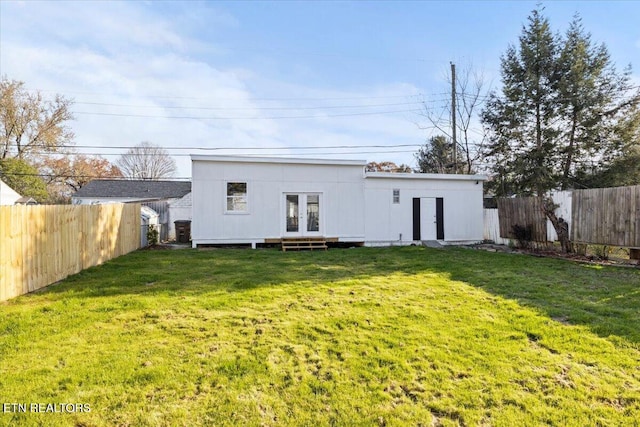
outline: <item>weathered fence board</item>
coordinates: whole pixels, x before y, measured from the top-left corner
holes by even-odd
[[[0,302],[39,289],[89,267],[100,264],[110,259],[135,250],[140,247],[140,204],[110,204],[75,206],[67,205],[45,206],[0,206]]]
[[[572,216],[571,239],[577,243],[586,243],[625,247],[640,247],[640,186],[577,190],[572,193]]]
[[[547,242],[547,219],[543,212],[540,199],[536,197],[522,197],[520,198],[502,198],[498,199],[498,206],[500,230],[500,237],[504,238],[515,239],[514,228],[515,225],[531,229],[531,240],[538,242]]]

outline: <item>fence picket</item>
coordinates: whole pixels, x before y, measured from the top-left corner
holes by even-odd
[[[140,248],[140,204],[110,204],[108,205],[80,206],[61,205],[57,206],[0,206],[0,302],[41,288],[87,268]]]
[[[571,237],[574,242],[624,247],[640,247],[640,186],[630,186],[599,189],[577,190],[572,193],[572,220]]]

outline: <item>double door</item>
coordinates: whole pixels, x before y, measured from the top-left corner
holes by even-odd
[[[285,193],[284,197],[285,209],[285,236],[319,236],[322,234],[321,193]]]

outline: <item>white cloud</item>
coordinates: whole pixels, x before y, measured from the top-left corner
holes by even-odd
[[[333,117],[329,115],[363,111],[365,109],[290,110],[272,110],[264,108],[400,103],[413,100],[403,95],[418,93],[416,86],[394,83],[373,87],[361,87],[356,90],[330,90],[292,84],[263,77],[259,69],[249,69],[217,62],[215,43],[192,36],[183,30],[187,21],[198,27],[212,23],[232,27],[239,24],[233,17],[208,9],[207,18],[187,8],[184,14],[166,18],[140,3],[89,2],[17,4],[3,3],[0,61],[0,72],[10,78],[24,81],[27,87],[64,94],[75,99],[76,120],[72,123],[78,144],[104,147],[92,152],[121,154],[124,150],[109,150],[109,146],[132,146],[142,141],[149,141],[167,147],[265,147],[403,144],[423,142],[424,134],[412,123],[419,119],[411,113]],[[388,153],[328,154],[342,150],[317,150],[318,157],[356,158],[370,160],[391,160],[400,163],[412,163],[412,153]],[[190,162],[187,156],[176,157],[180,176],[190,176]],[[412,110],[416,105],[369,108],[365,111]],[[235,153],[272,155],[292,153],[280,150],[253,152],[235,149]],[[319,118],[269,120],[267,117],[313,115]],[[175,116],[186,117],[206,117],[210,119],[162,119]],[[245,117],[256,119],[227,120],[220,117]],[[310,101],[282,100],[284,98],[306,98]],[[281,99],[277,102],[260,100],[268,97]],[[119,114],[123,117],[83,113]],[[107,156],[112,161],[118,156]]]

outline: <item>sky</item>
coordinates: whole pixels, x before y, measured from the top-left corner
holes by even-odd
[[[190,154],[227,154],[391,161],[415,166],[414,153],[437,131],[428,117],[444,117],[438,123],[446,129],[450,97],[449,66],[454,62],[459,76],[469,67],[482,75],[484,92],[500,88],[500,57],[510,45],[516,44],[528,17],[538,1],[235,1],[231,2],[165,1],[24,1],[0,0],[0,76],[24,82],[28,89],[50,97],[60,94],[73,100],[74,121],[70,122],[78,153],[99,154],[112,161],[140,142],[148,141],[166,148],[177,162],[177,178],[191,177]],[[632,64],[634,82],[640,83],[640,1],[549,1],[541,3],[554,31],[564,32],[577,12],[594,42],[606,44],[618,69]],[[476,121],[474,135],[481,134]]]

